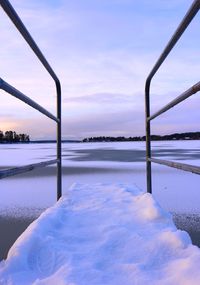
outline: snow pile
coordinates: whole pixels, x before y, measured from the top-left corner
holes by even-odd
[[[64,197],[53,207],[44,212],[24,233],[10,249],[7,260],[0,263],[0,284],[41,285],[63,285],[94,285],[98,284],[129,285],[159,284],[173,285],[200,284],[200,273],[199,269],[200,259],[200,251],[197,247],[193,246],[187,233],[176,229],[169,214],[164,211],[159,207],[150,194],[144,193],[133,186],[97,184],[93,185],[76,185],[68,191],[68,195]]]

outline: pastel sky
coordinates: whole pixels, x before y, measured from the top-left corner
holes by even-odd
[[[108,136],[129,136],[144,135],[144,89],[145,79],[168,41],[193,1],[189,0],[77,0],[70,1],[64,0],[11,0],[12,4],[60,79],[62,86],[62,112],[63,124],[62,133],[64,139],[80,139],[86,137],[103,135]],[[24,93],[55,114],[55,108],[56,96],[54,83],[51,78],[19,34],[14,26],[1,9],[0,14],[0,34],[1,38],[0,53],[0,77]],[[176,47],[153,80],[152,85],[152,100],[151,109],[152,113],[199,81],[200,67],[200,55],[199,16],[198,14]],[[3,91],[0,91],[1,100],[0,129],[4,131],[9,129],[29,133],[32,139],[40,139],[55,138],[55,123]],[[175,132],[194,131],[199,131],[198,125],[200,120],[199,103],[199,95],[197,94],[152,122],[152,134],[167,134]]]

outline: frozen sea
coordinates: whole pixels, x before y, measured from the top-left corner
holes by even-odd
[[[63,194],[67,194],[69,187],[74,183],[117,183],[134,184],[139,188],[146,192],[145,159],[145,142],[114,142],[112,143],[64,143],[62,152],[63,156]],[[2,179],[0,183],[0,225],[1,229],[0,242],[1,247],[0,258],[5,257],[7,251],[10,246],[18,236],[27,226],[30,222],[34,219],[45,209],[55,203],[56,199],[56,166],[50,166],[45,168],[37,170],[10,178]],[[200,191],[199,187],[200,177],[194,174],[155,164],[152,164],[153,176],[153,195],[159,204],[165,209],[173,214],[175,222],[178,227],[189,231],[194,243],[200,245],[200,202]],[[0,168],[3,169],[42,161],[56,158],[56,144],[7,144],[5,145],[0,145]],[[200,141],[163,141],[161,142],[153,142],[153,157],[167,159],[196,165],[200,165]]]

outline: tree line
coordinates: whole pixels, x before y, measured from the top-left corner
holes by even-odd
[[[176,133],[168,135],[162,135],[164,136],[158,135],[151,135],[151,140],[155,141],[168,140],[200,140],[200,132],[188,132],[184,133]],[[126,137],[122,136],[116,137],[104,136],[100,136],[98,137],[92,137],[83,139],[83,142],[109,142],[128,141],[144,141],[146,140],[146,136]]]
[[[29,142],[30,140],[30,139],[29,135],[28,135],[24,133],[17,134],[15,131],[5,131],[5,133],[2,131],[0,131],[0,143],[7,143],[24,142]]]

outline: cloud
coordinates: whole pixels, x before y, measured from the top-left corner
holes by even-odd
[[[134,95],[121,94],[109,93],[95,93],[97,94],[86,95],[74,97],[65,98],[64,101],[64,103],[81,103],[86,104],[90,103],[95,104],[132,104],[134,100]]]
[[[1,114],[0,119],[0,131],[3,131],[4,132],[8,130],[15,130],[19,127],[20,123],[21,122],[13,120],[13,116],[12,115],[2,116]]]
[[[84,137],[89,135],[101,133],[136,135],[144,133],[144,86],[146,78],[166,44],[188,8],[188,0],[150,1],[146,0],[138,1],[125,0],[97,1],[86,0],[82,1],[53,1],[34,1],[16,0],[13,4],[24,22],[59,77],[62,85],[63,119],[63,132],[64,136]],[[1,66],[1,77],[46,108],[55,114],[56,109],[55,86],[53,81],[2,11],[0,11],[1,23],[1,36],[2,40],[0,56]],[[153,80],[151,90],[151,110],[155,111],[184,91],[199,80],[200,66],[197,60],[199,56],[198,48],[200,39],[197,35],[199,28],[198,20],[194,20],[188,30]],[[47,137],[54,136],[53,129],[34,111],[1,92],[1,105],[2,109],[0,119],[8,114],[15,114],[15,122],[19,128],[25,129],[35,137],[40,137],[41,133],[45,133]],[[161,129],[169,132],[177,126],[176,123],[162,121],[156,125]],[[192,112],[190,123],[192,128],[198,128]],[[181,110],[177,109],[175,117],[182,116]],[[183,123],[177,122],[184,129],[184,118]],[[7,116],[7,121],[11,123],[12,119]],[[185,118],[185,128],[190,128],[187,124]],[[190,112],[196,111],[196,105]]]
[[[125,104],[124,106],[120,104],[114,107],[108,102],[109,108],[105,108],[106,103],[97,103],[101,105],[101,108],[94,112],[86,108],[83,112],[73,113],[73,112],[68,116],[63,116],[62,124],[63,122],[62,130],[63,138],[67,139],[71,138],[72,139],[77,138],[82,139],[86,137],[105,135],[106,136],[141,136],[145,135],[145,131],[144,110],[141,108],[130,108]],[[152,121],[152,134],[169,134],[174,132],[195,131],[199,131],[199,124],[200,116],[198,108],[198,95],[196,94],[184,102],[173,108],[168,112],[165,113],[158,118]],[[38,117],[28,118],[20,118],[13,120],[12,113],[10,117],[0,118],[1,126],[5,124],[6,128],[13,129],[19,132],[25,132],[29,134],[33,140],[37,138],[42,139],[48,138],[55,139],[56,135],[56,124],[52,122],[44,117],[36,118]],[[12,125],[14,121],[16,123]]]
[[[75,136],[77,132],[80,138],[91,136],[106,135],[112,135],[114,136],[123,135],[127,136],[133,134],[139,134],[143,133],[144,128],[143,123],[141,116],[141,112],[133,112],[129,110],[128,111],[124,110],[120,111],[116,111],[104,112],[96,114],[91,114],[85,115],[75,119],[75,118],[68,120],[64,119],[63,124],[63,137],[67,137],[69,133],[71,136]]]

